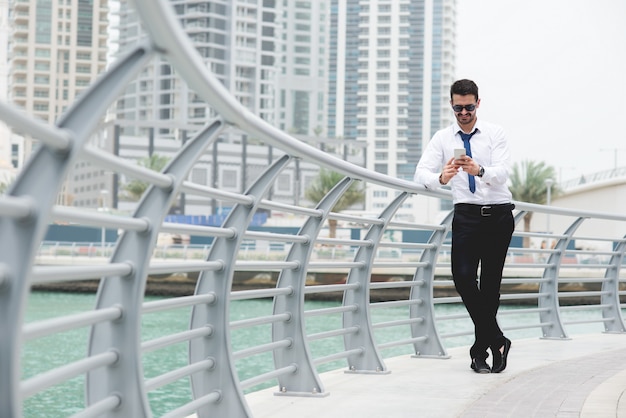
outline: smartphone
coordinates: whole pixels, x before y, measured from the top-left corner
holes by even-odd
[[[465,148],[456,148],[458,149],[454,149],[454,157],[455,159],[459,159],[465,156],[466,155],[466,151]]]

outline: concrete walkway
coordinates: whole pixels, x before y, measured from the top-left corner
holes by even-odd
[[[247,400],[255,418],[386,417],[392,418],[415,417],[465,417],[469,418],[502,417],[557,417],[561,418],[582,417],[587,418],[626,417],[626,348],[626,334],[595,334],[573,337],[569,340],[551,340],[533,339],[513,341],[507,369],[503,373],[480,375],[470,370],[467,348],[454,348],[449,351],[451,358],[446,360],[415,358],[404,356],[385,360],[391,374],[371,375],[347,374],[342,370],[323,373],[322,380],[329,396],[312,398],[304,397],[274,396],[275,388],[249,394]]]

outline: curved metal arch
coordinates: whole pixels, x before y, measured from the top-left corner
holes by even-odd
[[[240,385],[233,357],[230,340],[229,323],[230,292],[232,287],[236,256],[245,232],[242,228],[247,228],[263,196],[271,186],[276,178],[289,162],[291,157],[285,154],[266,170],[245,193],[255,198],[254,204],[248,206],[240,204],[235,205],[224,222],[223,228],[232,228],[236,233],[234,238],[215,238],[207,257],[207,261],[220,261],[224,267],[217,271],[203,271],[198,278],[195,294],[214,294],[216,298],[215,302],[209,305],[195,305],[191,313],[190,329],[201,328],[211,324],[213,331],[210,338],[191,340],[189,344],[189,360],[192,364],[213,357],[214,369],[196,373],[191,376],[192,390],[195,400],[218,390],[221,395],[219,401],[213,405],[200,407],[197,411],[199,417],[217,416],[222,417],[252,417]]]
[[[355,180],[345,177],[319,202],[316,208],[322,211],[322,217],[310,217],[299,230],[298,235],[309,237],[307,243],[294,243],[287,256],[285,261],[296,261],[302,264],[297,270],[287,269],[282,270],[277,281],[276,288],[290,288],[294,291],[288,295],[279,295],[274,298],[274,314],[289,313],[291,317],[288,322],[273,323],[272,330],[272,341],[292,340],[292,344],[288,347],[274,350],[274,362],[277,369],[294,364],[298,367],[297,373],[292,375],[284,375],[278,378],[281,395],[291,395],[326,396],[321,380],[313,362],[306,336],[304,312],[304,295],[308,265],[313,249],[313,244],[330,212],[336,203]]]
[[[605,332],[618,333],[622,333],[626,332],[626,327],[621,312],[621,308],[619,291],[620,283],[620,271],[626,249],[626,241],[621,241],[614,249],[615,254],[611,257],[605,275],[607,281],[603,282],[602,287],[601,303],[602,307],[602,315],[604,319],[611,319],[604,322]]]
[[[426,267],[419,267],[414,276],[413,281],[423,281],[424,284],[411,288],[410,300],[416,300],[421,303],[410,306],[410,319],[421,319],[411,324],[412,338],[426,337],[413,343],[416,357],[432,358],[450,358],[440,339],[435,323],[435,317],[433,299],[433,291],[436,261],[442,244],[449,232],[454,214],[451,210],[441,223],[445,228],[434,231],[428,242],[433,247],[424,250],[420,259],[420,263],[425,263]]]
[[[187,142],[170,163],[164,168],[163,173],[172,176],[173,184],[170,189],[163,189],[152,185],[146,192],[132,217],[149,219],[150,229],[146,231],[125,231],[115,248],[111,263],[129,263],[133,268],[129,276],[112,276],[102,278],[97,295],[96,310],[117,305],[123,307],[123,318],[113,323],[107,322],[93,326],[90,334],[89,356],[112,350],[124,353],[113,368],[94,370],[87,374],[86,389],[87,403],[91,405],[117,392],[122,398],[121,405],[109,416],[124,417],[150,417],[151,413],[145,389],[140,344],[141,310],[150,259],[159,233],[159,228],[189,171],[207,148],[219,135],[225,126],[220,119],[208,125],[191,140]]]
[[[344,291],[343,306],[355,305],[359,308],[355,311],[343,312],[343,328],[358,327],[358,332],[344,335],[344,342],[346,350],[362,349],[362,353],[348,356],[349,372],[366,373],[373,372],[378,373],[389,372],[377,348],[373,334],[370,310],[370,288],[369,284],[372,271],[372,264],[375,258],[378,245],[383,236],[386,229],[394,215],[410,194],[405,192],[398,195],[383,211],[379,216],[383,223],[371,225],[364,239],[372,241],[372,245],[365,247],[359,247],[353,261],[363,262],[364,266],[351,268],[347,279],[347,284],[360,284],[357,288]]]
[[[558,286],[559,268],[565,254],[566,249],[574,233],[586,218],[580,216],[572,223],[564,233],[565,238],[560,238],[555,245],[556,253],[552,253],[548,259],[547,266],[544,270],[542,277],[549,281],[542,281],[539,287],[538,307],[540,308],[540,322],[547,325],[542,325],[542,330],[543,338],[551,338],[564,339],[568,338],[567,334],[562,322],[560,314],[560,307],[558,293]],[[542,295],[547,293],[547,297]]]
[[[21,416],[21,405],[19,401],[20,358],[21,330],[25,305],[29,290],[29,280],[36,251],[48,227],[51,211],[57,195],[70,168],[80,151],[85,146],[107,108],[112,104],[124,87],[144,66],[154,52],[147,46],[140,46],[130,53],[99,80],[87,89],[80,98],[57,123],[57,127],[69,133],[71,139],[69,148],[65,150],[56,149],[43,143],[33,154],[7,193],[12,196],[25,196],[32,200],[30,217],[19,220],[4,217],[0,218],[0,235],[11,239],[0,240],[0,262],[5,268],[5,283],[0,290],[0,334],[2,338],[12,342],[9,350],[1,350],[0,358],[0,406],[10,416]]]

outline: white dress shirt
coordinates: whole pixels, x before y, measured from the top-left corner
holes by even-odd
[[[510,170],[510,154],[504,131],[501,127],[478,119],[474,127],[477,131],[470,140],[472,159],[484,168],[485,172],[482,178],[475,176],[476,189],[473,194],[469,189],[469,182],[468,175],[461,171],[450,180],[449,184],[452,191],[454,203],[471,203],[480,205],[510,203],[512,196],[507,184]],[[461,129],[456,122],[450,126],[435,133],[425,150],[416,168],[414,181],[431,189],[442,187],[439,180],[442,169],[449,159],[453,157],[455,148],[464,148],[463,141],[459,133]]]

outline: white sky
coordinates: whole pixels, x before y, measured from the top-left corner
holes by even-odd
[[[543,161],[553,166],[561,180],[567,180],[581,175],[614,168],[616,154],[618,167],[626,166],[626,55],[626,0],[529,0],[522,1],[498,0],[457,0],[457,78],[471,78],[478,84],[481,101],[478,117],[503,126],[509,139],[513,162],[526,160]]]

